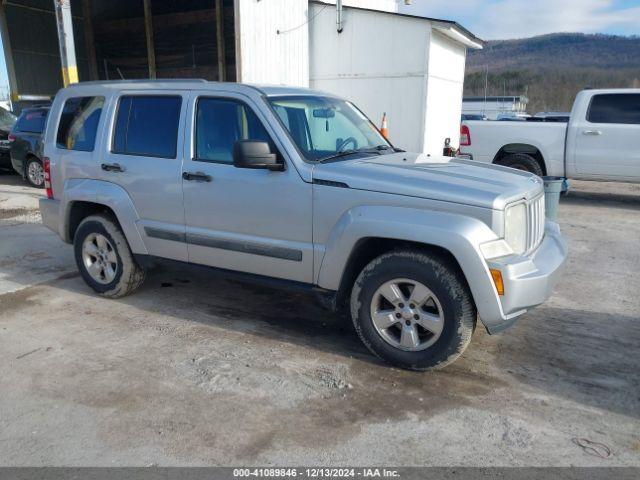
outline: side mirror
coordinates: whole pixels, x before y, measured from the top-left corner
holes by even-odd
[[[270,147],[268,143],[263,141],[247,140],[241,140],[234,143],[233,154],[233,160],[234,166],[238,168],[261,169],[265,169],[273,171],[284,171],[284,164],[278,160],[277,154],[271,153]]]

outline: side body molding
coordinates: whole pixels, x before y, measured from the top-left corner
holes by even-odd
[[[71,243],[69,232],[70,211],[74,202],[83,201],[97,203],[107,206],[113,210],[121,226],[133,253],[138,254],[144,254],[148,253],[140,233],[137,228],[138,214],[127,192],[121,187],[113,183],[100,180],[78,179],[69,179],[65,183],[61,205],[62,220],[59,225],[61,238],[67,243]]]
[[[437,246],[449,251],[458,262],[468,282],[480,316],[487,318],[501,317],[502,313],[499,299],[492,282],[490,273],[479,249],[479,245],[496,238],[495,233],[484,223],[476,219],[456,214],[410,208],[387,206],[359,206],[346,211],[335,224],[328,238],[317,278],[318,285],[329,290],[337,290],[350,255],[360,240],[373,237],[409,241]]]

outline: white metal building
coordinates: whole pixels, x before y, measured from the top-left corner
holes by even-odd
[[[379,126],[383,112],[388,114],[390,139],[398,147],[435,154],[441,153],[445,138],[451,138],[453,146],[458,142],[466,52],[467,48],[481,48],[483,42],[455,22],[398,14],[398,0],[179,0],[70,0],[72,27],[79,80],[154,78],[188,78],[311,87],[340,95],[352,100]],[[49,0],[13,0],[0,3],[0,27],[12,99],[18,101],[50,98],[62,85],[60,55],[53,2]]]
[[[237,4],[236,28],[239,32],[237,50],[240,56],[237,78],[244,82],[282,84],[305,86],[337,94],[351,100],[378,125],[384,112],[388,115],[390,140],[398,147],[440,155],[446,138],[450,138],[454,146],[458,143],[466,53],[467,48],[481,49],[483,42],[455,22],[398,14],[396,0],[344,0],[342,15],[342,31],[338,33],[336,0],[289,1],[285,0],[240,0]]]
[[[526,113],[528,98],[525,96],[489,96],[485,97],[463,97],[462,114],[482,115],[486,116],[488,120],[495,120],[501,115],[516,115]]]

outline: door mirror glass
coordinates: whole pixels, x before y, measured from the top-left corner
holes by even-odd
[[[263,141],[249,140],[241,140],[234,143],[233,152],[233,160],[234,166],[238,168],[261,169],[265,169],[273,171],[280,171],[284,170],[284,165],[278,158],[277,154],[271,152],[269,144]]]

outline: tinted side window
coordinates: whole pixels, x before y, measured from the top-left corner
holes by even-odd
[[[19,131],[33,133],[42,133],[45,127],[48,110],[37,110],[33,111],[27,111],[22,113],[16,124],[16,130]]]
[[[56,140],[58,148],[81,151],[93,151],[95,144],[98,124],[104,103],[104,97],[77,97],[67,99],[62,110],[57,133]]]
[[[180,113],[182,98],[178,96],[122,96],[119,102],[112,148],[113,153],[169,158],[176,158],[177,143]]]
[[[601,95],[595,95],[592,99],[587,116],[587,120],[592,123],[635,124],[640,124],[640,94],[603,94]]]
[[[269,142],[273,152],[275,149],[267,132],[254,112],[243,103],[227,99],[203,98],[198,100],[196,117],[195,158],[199,160],[205,160],[226,163],[233,163],[232,153],[235,142],[239,140],[256,140]]]

